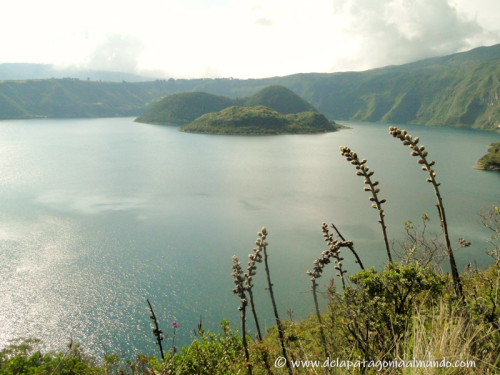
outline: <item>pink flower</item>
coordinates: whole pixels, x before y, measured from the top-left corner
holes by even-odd
[[[179,325],[180,324],[176,322],[172,322],[172,325],[174,329],[177,329]]]

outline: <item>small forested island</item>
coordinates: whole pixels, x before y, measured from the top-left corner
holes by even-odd
[[[500,170],[500,142],[497,142],[490,145],[488,148],[490,152],[477,161],[478,166],[474,167],[477,169],[484,170]]]
[[[343,127],[319,113],[312,105],[290,90],[282,86],[276,85],[264,88],[254,95],[247,98],[228,98],[202,92],[191,92],[172,95],[160,101],[134,121],[144,123],[166,125],[182,125],[178,131],[193,133],[229,135],[269,135],[292,134],[308,134],[332,132]]]
[[[249,98],[229,98],[208,93],[202,92],[189,92],[171,95],[161,100],[134,121],[138,122],[163,125],[184,125],[192,122],[202,115],[219,111],[234,106],[246,107],[265,106],[281,114],[293,114],[303,112],[318,112],[313,106],[292,91],[282,86],[274,85],[264,88]]]
[[[267,135],[290,134],[307,134],[331,132],[338,130],[341,127],[334,122],[327,119],[323,115],[316,112],[310,111],[293,114],[284,115],[265,106],[248,107],[233,106],[215,113],[208,113],[198,118],[189,124],[180,127],[179,131],[194,133],[232,135]]]

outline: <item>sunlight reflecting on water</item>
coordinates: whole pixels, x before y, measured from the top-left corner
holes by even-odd
[[[381,197],[387,199],[386,215],[389,237],[400,238],[406,220],[417,222],[424,212],[431,216],[430,229],[439,232],[433,193],[408,150],[387,135],[387,125],[352,124],[353,129],[328,134],[267,137],[227,137],[179,133],[175,128],[132,123],[132,119],[90,119],[86,120],[37,120],[0,122],[0,345],[19,337],[40,337],[46,348],[61,349],[72,339],[81,343],[94,355],[101,356],[106,352],[155,354],[156,350],[150,326],[146,298],[150,299],[166,333],[172,320],[180,323],[176,343],[188,344],[201,316],[205,327],[216,331],[223,317],[238,325],[237,301],[232,294],[231,255],[237,255],[244,264],[254,245],[257,231],[264,225],[269,229],[270,260],[278,305],[282,314],[291,308],[299,319],[313,312],[306,272],[324,248],[320,225],[323,221],[335,222],[346,238],[353,239],[365,265],[383,266],[385,252],[375,212],[371,208],[361,180],[339,154],[339,145],[347,145],[364,157],[380,181]],[[487,144],[499,139],[499,135],[468,130],[407,126],[412,133],[420,136],[436,163],[454,241],[463,236],[474,246],[457,254],[459,263],[486,262],[483,239],[487,234],[477,227],[476,211],[498,200],[499,175],[472,170],[471,166],[485,153]],[[268,327],[274,322],[263,279],[255,278],[259,312]],[[351,272],[357,268],[346,254],[345,266]],[[325,285],[334,273],[324,277]]]

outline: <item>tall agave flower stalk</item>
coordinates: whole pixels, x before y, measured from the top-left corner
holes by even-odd
[[[259,323],[255,307],[253,293],[253,278],[256,274],[256,263],[262,263],[262,248],[257,247],[253,249],[254,254],[249,254],[250,261],[248,262],[247,273],[244,274],[245,278],[245,288],[250,298],[250,304],[256,327],[259,341],[261,342],[263,341]],[[267,372],[271,374],[271,369],[268,360],[268,356],[266,351],[264,354],[264,362]]]
[[[244,273],[236,256],[233,256],[232,276],[234,277],[235,288],[233,289],[233,293],[236,294],[240,297],[241,306],[238,307],[238,310],[241,311],[242,330],[242,336],[243,344],[245,355],[246,362],[248,367],[248,373],[252,375],[252,366],[249,359],[248,346],[246,338],[246,328],[245,324],[246,320],[246,307],[248,303],[245,293],[245,289],[244,285],[245,281]]]
[[[322,276],[321,275],[324,266],[330,262],[328,250],[322,252],[321,257],[317,259],[313,262],[314,266],[313,271],[307,271],[307,275],[311,276],[312,289],[315,307],[316,313],[318,319],[321,339],[324,351],[325,358],[329,358],[328,352],[325,335],[323,328],[323,324],[321,316],[319,309],[317,294],[317,287],[320,285],[315,281]]]
[[[370,169],[364,165],[368,161],[365,159],[359,160],[359,159],[356,153],[351,151],[348,147],[340,146],[341,155],[346,157],[347,161],[354,165],[358,171],[356,174],[364,177],[364,183],[369,186],[364,187],[364,191],[371,192],[371,197],[368,199],[372,202],[372,207],[378,211],[379,218],[379,222],[382,228],[383,236],[389,262],[392,263],[392,259],[384,219],[385,213],[381,206],[381,205],[387,201],[384,199],[380,200],[378,196],[380,189],[376,187],[380,183],[377,181],[372,181],[370,176],[373,176],[374,172],[369,170]]]
[[[162,361],[164,358],[164,354],[162,344],[162,340],[164,340],[164,338],[162,335],[163,332],[159,329],[159,327],[157,319],[149,299],[147,299],[147,303],[148,303],[151,314],[150,318],[154,324],[153,333],[157,340],[157,344],[159,347],[161,355]]]
[[[286,351],[283,326],[282,326],[278,313],[273,291],[273,284],[271,283],[270,274],[268,263],[268,258],[267,249],[268,243],[264,241],[267,239],[268,231],[264,226],[261,231],[257,233],[259,237],[258,237],[256,241],[257,249],[259,253],[262,251],[264,255],[264,261],[268,284],[268,290],[270,294],[279,335],[282,351],[283,357],[285,358],[286,362],[287,369],[289,374],[292,375],[292,371]]]
[[[322,225],[323,236],[325,241],[328,245],[330,250],[329,252],[331,257],[335,258],[335,262],[336,264],[335,269],[339,271],[336,275],[341,279],[342,287],[345,290],[345,282],[344,275],[347,271],[342,269],[342,261],[345,259],[340,257],[340,248],[342,243],[340,243],[336,240],[333,239],[333,235],[330,234],[327,225],[324,221]],[[349,247],[346,243],[344,246]],[[352,241],[351,244],[352,247]]]
[[[428,161],[427,159],[428,153],[423,145],[418,146],[419,141],[419,137],[414,138],[408,134],[406,130],[401,130],[396,127],[390,127],[389,132],[393,137],[401,140],[405,146],[409,146],[412,150],[411,155],[415,157],[419,157],[418,163],[422,165],[421,169],[429,174],[429,176],[426,181],[432,183],[437,200],[437,206],[446,246],[447,252],[449,257],[453,281],[456,294],[461,299],[463,299],[463,292],[458,270],[451,245],[443,202],[439,189],[440,184],[436,180],[436,173],[433,168],[435,161]]]
[[[254,254],[249,254],[250,261],[248,263],[247,273],[245,273],[245,288],[250,298],[250,303],[252,311],[256,326],[258,338],[261,343],[262,341],[262,336],[259,323],[256,312],[255,307],[253,295],[253,291],[252,290],[254,285],[252,282],[253,278],[256,274],[256,263],[262,263],[262,249],[258,247],[253,249]]]
[[[353,245],[348,246],[348,247],[356,258],[355,263],[358,263],[361,269],[364,270],[364,267],[356,251],[355,250]],[[343,241],[347,241],[345,239],[334,224],[332,222],[331,226],[335,231],[336,232],[338,237]]]
[[[317,259],[313,262],[314,266],[313,271],[307,271],[307,275],[311,276],[312,289],[316,313],[320,327],[320,333],[325,356],[325,357],[329,357],[323,326],[321,315],[319,309],[317,294],[317,287],[320,285],[315,281],[322,276],[321,275],[325,266],[331,262],[330,258],[334,257],[338,259],[341,247],[347,247],[352,246],[352,241],[344,241],[340,242],[332,239],[329,243],[329,249],[322,252],[321,257]],[[339,271],[342,281],[344,287],[343,273],[347,271],[342,271],[341,262],[336,267]],[[323,222],[322,226],[323,232],[328,232],[327,224]]]

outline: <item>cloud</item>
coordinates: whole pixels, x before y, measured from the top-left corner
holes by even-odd
[[[267,27],[269,27],[273,25],[273,21],[270,20],[266,18],[260,18],[254,22],[255,24]]]
[[[140,57],[145,48],[144,43],[138,38],[133,36],[112,34],[106,36],[106,40],[97,46],[96,48],[88,58],[85,65],[90,69],[126,72],[136,72]]]
[[[349,70],[349,66],[354,70],[364,69],[392,64],[401,64],[429,57],[449,54],[475,47],[472,42],[477,45],[479,39],[488,39],[488,33],[474,20],[467,19],[460,15],[457,10],[445,0],[398,0],[386,1],[360,0],[333,0],[335,17],[342,26],[341,30],[345,37],[351,36],[356,49],[352,55],[345,55],[334,62],[330,70]]]
[[[29,0],[5,2],[7,14],[23,14],[23,24],[15,17],[8,17],[0,23],[0,34],[10,36],[3,41],[0,62],[40,62],[135,73],[150,72],[157,76],[180,78],[219,77],[257,78],[298,73],[361,70],[393,64],[400,64],[424,58],[458,52],[483,45],[489,45],[500,42],[500,25],[498,21],[500,0],[315,0],[311,2],[300,0],[216,0],[207,2],[172,0],[143,0],[139,6],[114,0],[104,1],[90,0],[71,17],[66,17],[72,10],[72,6],[62,0],[48,0],[40,4]],[[28,13],[24,12],[27,6],[32,10]]]

